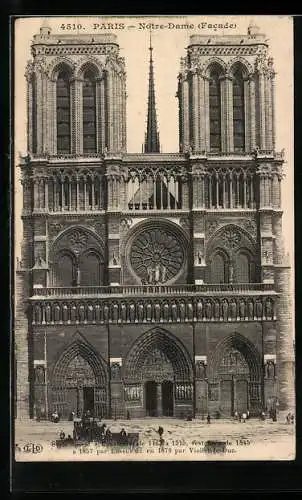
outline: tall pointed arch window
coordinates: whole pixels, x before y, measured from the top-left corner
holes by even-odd
[[[233,74],[233,126],[234,148],[235,151],[243,151],[245,146],[245,120],[244,97],[244,81],[243,74],[241,68],[237,68]]]
[[[210,73],[209,88],[209,109],[210,131],[210,151],[221,151],[221,97],[220,74],[218,68],[213,68]]]
[[[71,112],[70,105],[70,79],[69,74],[67,70],[61,70],[58,75],[57,79],[56,98],[57,124],[57,152],[63,154],[69,154],[71,151],[71,129],[70,116]]]
[[[89,69],[84,72],[83,91],[83,153],[92,153],[96,152],[96,90],[95,75],[92,70]]]

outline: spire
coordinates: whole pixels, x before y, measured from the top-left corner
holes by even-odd
[[[152,53],[153,49],[151,41],[151,29],[150,31],[150,44],[149,48],[150,52],[149,69],[149,80],[148,103],[147,126],[147,131],[145,135],[145,142],[144,149],[145,153],[160,153],[159,135],[157,129],[157,121],[155,101],[154,75]]]

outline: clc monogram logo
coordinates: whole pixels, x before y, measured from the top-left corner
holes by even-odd
[[[41,453],[43,449],[42,445],[41,445],[37,443],[28,443],[23,446],[23,451],[26,453],[32,453],[34,454]]]

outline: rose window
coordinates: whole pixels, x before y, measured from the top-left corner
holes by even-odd
[[[167,282],[174,278],[180,271],[184,262],[184,252],[180,242],[175,234],[165,229],[158,228],[146,230],[142,232],[135,238],[130,250],[130,260],[132,268],[141,280],[143,284],[158,284]]]

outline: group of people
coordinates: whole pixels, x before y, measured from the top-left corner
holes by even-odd
[[[240,413],[236,410],[234,413],[234,419],[240,422],[246,423],[245,422],[250,418],[250,414],[249,410],[243,411],[245,412],[240,412]]]

